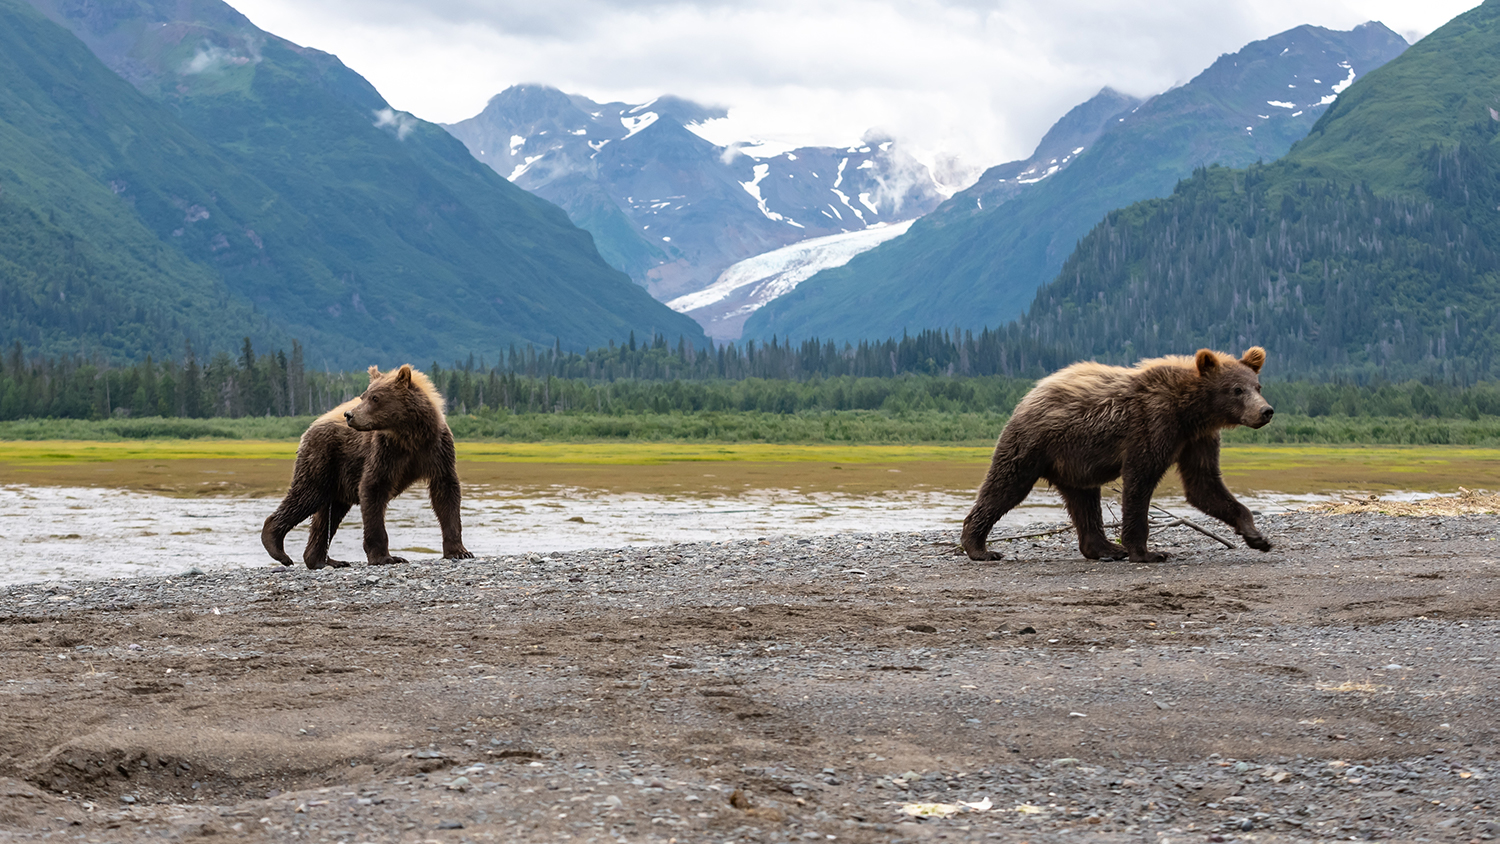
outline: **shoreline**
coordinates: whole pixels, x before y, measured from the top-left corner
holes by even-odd
[[[1404,517],[1294,513],[1260,519],[1274,551],[1228,550],[1183,528],[1156,533],[1155,546],[1174,555],[1162,565],[1083,561],[1067,535],[999,543],[1005,562],[976,564],[951,553],[957,530],[755,538],[345,570],[242,570],[201,576],[0,587],[0,793],[0,829],[14,840],[72,839],[129,842],[201,835],[227,840],[491,841],[781,841],[812,836],[859,842],[1012,839],[1061,842],[1086,831],[1110,840],[1212,835],[1268,841],[1359,836],[1464,841],[1499,831],[1500,661],[1500,517]]]

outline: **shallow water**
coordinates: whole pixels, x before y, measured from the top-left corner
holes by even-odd
[[[811,536],[848,532],[951,528],[956,533],[972,501],[972,495],[938,491],[891,491],[863,494],[762,489],[718,497],[606,492],[561,486],[545,490],[470,485],[465,491],[463,514],[465,545],[482,556],[782,535]],[[106,488],[0,485],[0,537],[16,551],[0,562],[0,583],[87,579],[274,565],[259,544],[259,529],[278,501],[263,497],[182,498]],[[441,536],[422,489],[409,491],[391,503],[386,520],[393,552],[412,560],[432,560],[440,556]],[[996,538],[1067,520],[1056,493],[1040,489],[995,528]],[[353,510],[334,539],[332,557],[361,563],[359,510]],[[1334,496],[1260,494],[1240,497],[1254,510],[1271,511],[1302,506]],[[1192,518],[1197,514],[1180,500],[1161,496],[1158,504]],[[307,531],[300,529],[286,539],[288,552],[297,559]]]
[[[780,535],[809,536],[839,532],[922,529],[960,523],[971,502],[970,497],[934,491],[862,495],[760,489],[725,497],[606,493],[562,486],[546,492],[489,487],[468,487],[462,513],[466,546],[477,555],[493,555]],[[0,562],[0,583],[84,579],[274,565],[258,542],[261,525],[278,501],[262,497],[180,498],[104,488],[9,485],[0,487],[0,537],[18,551]],[[438,558],[442,536],[422,490],[413,490],[392,501],[387,516],[392,552],[413,560]],[[362,562],[359,509],[354,509],[333,541],[332,557]],[[1017,512],[1007,523],[1019,526],[1063,518],[1061,507],[1044,499]],[[305,526],[287,537],[287,551],[296,559],[306,538]]]

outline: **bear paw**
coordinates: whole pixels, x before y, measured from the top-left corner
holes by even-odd
[[[1140,563],[1156,563],[1163,562],[1168,559],[1167,553],[1152,551],[1147,551],[1140,554],[1131,553],[1129,556],[1130,561]]]
[[[987,550],[974,550],[964,549],[969,559],[976,561],[1000,561],[1004,559],[1000,552]]]
[[[409,562],[404,558],[389,555],[382,557],[369,560],[369,564],[373,566],[390,565],[403,565]]]
[[[1272,545],[1263,535],[1257,534],[1252,535],[1247,535],[1243,537],[1247,546],[1260,551],[1265,552],[1271,550]]]
[[[318,570],[326,567],[339,568],[346,568],[352,565],[348,562],[326,558],[320,561],[308,560],[305,562],[307,569]]]
[[[1113,561],[1128,559],[1129,554],[1123,546],[1113,543],[1108,543],[1103,545],[1091,546],[1081,551],[1086,559]]]
[[[445,550],[443,555],[444,559],[456,560],[459,559],[472,559],[476,556],[465,548],[461,547],[453,552]]]

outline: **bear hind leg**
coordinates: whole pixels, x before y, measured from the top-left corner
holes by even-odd
[[[1004,559],[1000,553],[988,550],[986,544],[990,532],[1001,517],[1023,501],[1040,477],[1040,472],[1023,465],[1022,461],[997,454],[986,477],[977,494],[975,503],[964,521],[961,537],[961,548],[972,561],[993,561]]]
[[[349,562],[328,558],[329,545],[340,524],[351,508],[351,504],[334,501],[314,513],[309,528],[309,539],[303,555],[305,565],[310,569],[320,569],[326,567],[342,568],[351,566]]]
[[[1056,489],[1063,498],[1078,537],[1080,551],[1085,558],[1092,560],[1122,560],[1129,556],[1124,546],[1110,541],[1105,534],[1102,514],[1101,493],[1098,487],[1082,488],[1057,485]]]
[[[295,563],[284,550],[284,541],[287,534],[310,516],[321,511],[327,504],[320,496],[309,494],[305,489],[301,490],[294,487],[279,506],[264,522],[262,533],[263,546],[270,556],[285,566],[290,566]]]

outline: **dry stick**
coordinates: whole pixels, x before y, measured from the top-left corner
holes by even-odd
[[[1068,532],[1074,529],[1072,524],[1039,532],[1019,535],[996,537],[989,541],[1006,541],[1049,536]]]
[[[1192,521],[1175,515],[1152,502],[1150,506],[1172,518],[1169,522],[1151,522],[1151,527],[1157,529],[1164,529],[1177,526],[1185,526],[1193,529],[1223,544],[1231,550],[1235,547],[1232,543]],[[1071,524],[1043,531],[1025,534],[995,537],[989,541],[1009,541],[1050,536],[1070,532],[1075,528]],[[1103,526],[1105,530],[1120,528],[1120,522],[1114,522]]]
[[[1236,548],[1233,544],[1220,536],[1208,530],[1195,522],[1186,518],[1177,516],[1153,502],[1149,506],[1169,517],[1173,520],[1165,523],[1154,523],[1150,526],[1157,529],[1164,529],[1176,526],[1185,526],[1193,529],[1217,541],[1231,549]],[[1110,491],[1118,494],[1119,490],[1113,487],[1108,487]]]
[[[1152,502],[1151,507],[1174,519],[1170,522],[1165,524],[1153,525],[1153,527],[1166,528],[1182,525],[1191,528],[1207,536],[1216,540],[1231,549],[1236,548],[1233,544],[1189,519],[1177,516]]]

